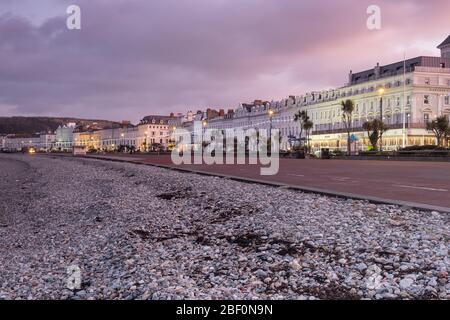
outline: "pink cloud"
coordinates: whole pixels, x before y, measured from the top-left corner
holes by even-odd
[[[450,8],[449,1],[377,1],[382,10],[383,26],[380,31],[369,31],[366,27],[366,9],[373,1],[357,1],[235,0],[205,1],[169,0],[151,1],[121,0],[77,1],[82,8],[83,26],[82,31],[68,31],[65,27],[65,11],[55,17],[56,10],[49,10],[54,0],[43,0],[45,10],[34,13],[46,22],[39,25],[31,22],[30,8],[25,15],[6,6],[0,16],[0,60],[8,62],[0,64],[0,112],[10,114],[63,115],[136,120],[147,114],[220,106],[225,108],[234,107],[240,102],[257,98],[275,99],[312,90],[342,86],[350,69],[356,71],[372,67],[377,63],[390,63],[401,59],[405,48],[409,56],[438,54],[434,47],[450,33],[450,21],[447,14]]]

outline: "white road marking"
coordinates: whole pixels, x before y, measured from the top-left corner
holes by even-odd
[[[443,192],[448,192],[448,190],[444,189],[440,189],[425,187],[416,186],[400,185],[392,185],[395,187],[406,188],[417,189],[430,191]]]
[[[306,177],[304,175],[294,174],[288,174],[288,176],[299,177]]]
[[[345,177],[333,177],[330,179],[337,181],[346,181],[351,180],[351,178]]]

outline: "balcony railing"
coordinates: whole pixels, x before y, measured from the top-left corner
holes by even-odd
[[[336,128],[336,129],[314,130],[312,132],[313,135],[336,134],[345,133],[347,133],[347,129],[343,128]],[[406,125],[406,129],[424,129],[426,128],[426,124],[422,123],[407,123]],[[404,128],[402,123],[397,123],[399,124],[387,124],[389,130],[400,129]],[[360,126],[352,128],[352,132],[364,132],[365,130]]]
[[[450,68],[446,68],[430,67],[416,67],[416,71],[419,72],[439,73],[450,73]]]

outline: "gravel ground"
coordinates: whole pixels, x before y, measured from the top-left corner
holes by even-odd
[[[386,205],[373,205],[362,201],[344,200],[210,177],[198,176],[145,166],[72,158],[60,159],[38,156],[0,155],[0,299],[327,299],[450,299],[449,216],[443,213],[426,212]],[[81,288],[71,291],[66,286],[69,266],[79,266],[82,277]]]

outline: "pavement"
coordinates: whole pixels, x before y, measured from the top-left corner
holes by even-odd
[[[409,206],[422,209],[450,212],[450,162],[444,162],[384,161],[356,160],[280,159],[280,170],[276,176],[260,176],[260,165],[182,165],[178,166],[172,163],[170,156],[166,155],[157,156],[151,155],[112,155],[98,156],[90,156],[104,159],[154,165],[226,177],[246,181],[277,185],[307,191],[358,199],[365,199],[373,202],[388,203]]]

